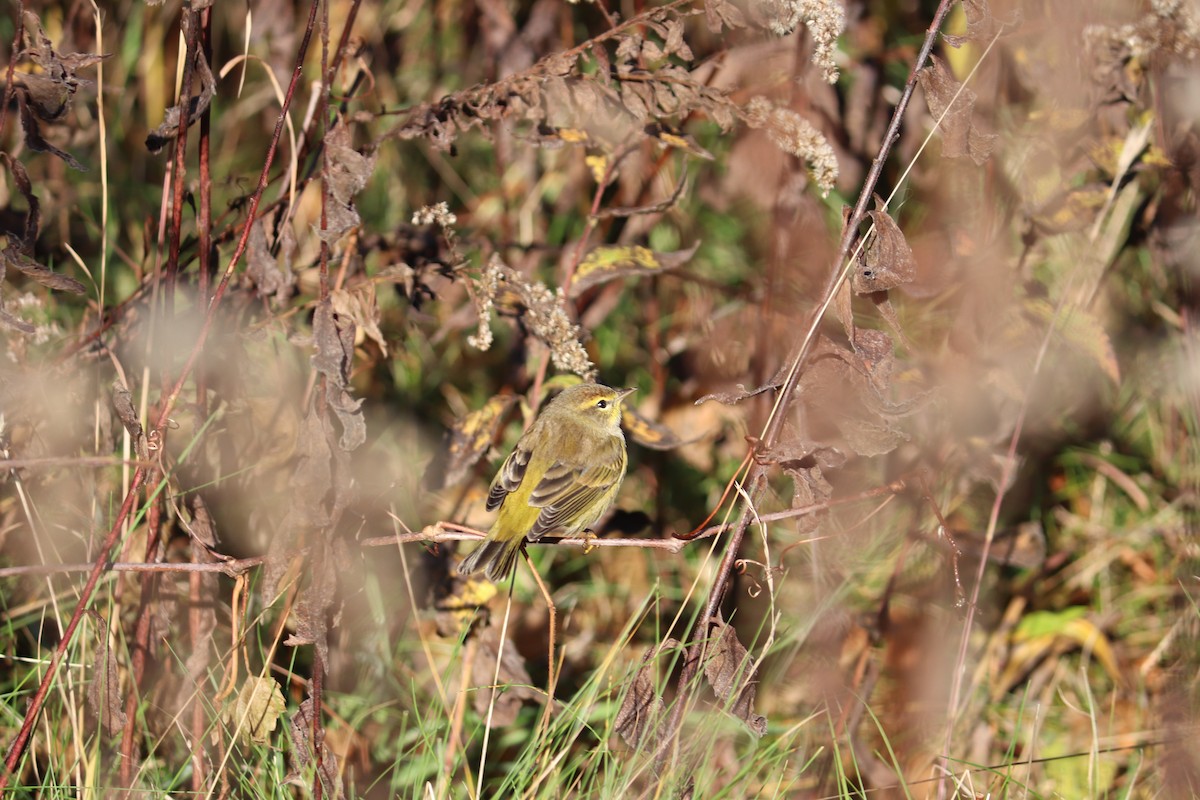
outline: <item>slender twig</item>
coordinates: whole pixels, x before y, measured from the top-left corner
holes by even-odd
[[[558,677],[555,667],[555,657],[557,624],[557,610],[549,590],[534,566],[527,552],[522,549],[522,555],[530,567],[530,571],[547,605],[548,613],[548,637],[547,692],[546,703],[538,727],[539,736],[548,729],[551,711],[554,707],[554,695]]]

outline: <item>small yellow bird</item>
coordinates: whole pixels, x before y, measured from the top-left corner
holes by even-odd
[[[492,582],[500,582],[511,575],[523,543],[556,531],[568,537],[583,532],[606,512],[615,499],[626,470],[627,459],[625,440],[620,425],[622,400],[635,389],[618,390],[588,382],[562,391],[544,409],[502,465],[491,484],[485,508],[500,510],[485,540],[460,565],[457,572],[466,576],[482,569]]]

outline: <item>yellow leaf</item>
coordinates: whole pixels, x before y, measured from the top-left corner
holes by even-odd
[[[567,128],[562,128],[557,130],[558,137],[563,141],[569,143],[581,143],[589,140],[589,136],[587,132],[582,130]]]
[[[269,677],[249,676],[243,684],[232,708],[227,708],[225,714],[227,722],[238,731],[242,740],[257,744],[266,744],[269,740],[270,733],[275,730],[279,717],[285,712],[286,704],[278,683]]]
[[[572,297],[577,297],[589,288],[620,277],[656,274],[680,267],[689,260],[699,246],[699,241],[687,250],[668,252],[658,252],[642,246],[599,246],[587,254],[576,270],[570,293]]]
[[[679,447],[685,443],[682,439],[667,427],[651,420],[628,406],[622,406],[622,425],[636,443],[644,447],[657,450],[669,450]]]
[[[596,183],[600,183],[604,180],[608,167],[608,158],[602,155],[590,155],[585,158],[585,163],[591,171],[594,179]]]

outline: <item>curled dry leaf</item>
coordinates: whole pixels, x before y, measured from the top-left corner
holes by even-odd
[[[987,0],[959,0],[966,20],[966,29],[964,34],[957,35],[943,34],[943,38],[952,46],[957,48],[970,41],[984,41],[992,36],[999,27],[992,15]]]
[[[140,421],[130,392],[118,378],[113,382],[112,391],[112,399],[114,410],[133,441],[135,451],[141,459],[147,458],[147,443],[143,427]]]
[[[341,614],[338,592],[340,578],[350,571],[351,563],[342,541],[323,538],[313,544],[313,553],[310,559],[310,580],[301,590],[293,608],[292,620],[294,625],[293,631],[285,641],[286,646],[295,647],[313,644],[319,661],[328,669],[328,636],[330,628],[338,625]]]
[[[36,282],[53,290],[64,291],[76,294],[86,294],[86,288],[78,281],[68,276],[53,272],[48,268],[38,263],[10,244],[0,251],[0,258],[4,259],[5,265],[23,273]]]
[[[737,29],[745,26],[745,18],[741,10],[728,0],[706,0],[705,7],[706,23],[711,33],[720,33],[723,28]]]
[[[283,306],[291,295],[297,281],[292,269],[292,259],[297,245],[292,226],[289,222],[284,222],[279,238],[280,255],[278,259],[271,254],[264,226],[263,217],[259,217],[253,222],[247,244],[245,277],[249,284],[254,287],[258,296],[271,298],[271,305],[277,309]]]
[[[886,291],[912,282],[916,273],[916,263],[912,251],[895,221],[883,210],[868,211],[875,227],[874,232],[861,254],[852,279],[854,291],[859,295],[881,291]]]
[[[719,617],[711,621],[709,655],[704,667],[705,677],[716,695],[732,714],[743,721],[755,735],[762,737],[767,731],[767,718],[752,712],[756,692],[754,676],[748,651],[739,641],[733,628]]]
[[[987,161],[998,137],[981,132],[972,120],[976,94],[953,78],[945,62],[936,56],[930,55],[930,65],[919,71],[918,77],[925,94],[928,106],[942,133],[942,155],[951,158],[969,156],[978,166]]]
[[[313,320],[313,336],[317,351],[312,357],[313,368],[326,379],[326,398],[342,426],[343,432],[339,445],[345,451],[354,450],[366,440],[366,425],[361,408],[362,400],[352,398],[348,385],[354,351],[355,327],[353,320],[335,313],[330,300],[318,303]]]
[[[375,164],[375,156],[361,153],[353,147],[348,122],[342,119],[326,134],[325,141],[327,154],[324,181],[328,194],[326,206],[326,228],[319,232],[323,242],[333,245],[361,221],[354,203],[354,197],[366,187]]]
[[[199,93],[178,104],[167,109],[161,124],[147,136],[145,143],[148,150],[152,153],[160,152],[179,135],[182,116],[186,105],[187,127],[195,124],[209,107],[215,92],[215,80],[208,62],[203,52],[197,52],[192,55],[194,70],[192,87],[199,87]],[[194,13],[184,12],[182,19],[182,24],[185,34],[189,25],[194,24]]]
[[[654,251],[642,246],[603,246],[595,248],[587,254],[577,268],[570,289],[570,296],[575,298],[591,288],[616,278],[660,274],[667,270],[676,269],[688,262],[699,246],[699,242],[685,250],[670,252]]]
[[[77,294],[83,294],[87,291],[81,283],[67,276],[54,272],[30,258],[38,233],[40,218],[40,204],[33,192],[29,177],[22,163],[6,153],[0,153],[0,160],[8,169],[28,208],[25,217],[20,238],[10,234],[4,246],[0,251],[0,283],[2,283],[9,267],[23,273],[36,282],[53,290],[66,291]],[[27,333],[36,332],[33,326],[4,311],[0,297],[0,324]]]
[[[272,539],[263,572],[261,592],[264,604],[272,605],[280,581],[296,557],[296,549],[303,546],[305,533],[328,528],[344,500],[346,489],[345,451],[333,447],[333,422],[311,410],[295,434],[295,467],[289,478],[294,500],[288,507],[277,534]],[[330,504],[331,490],[333,495],[331,509]]]
[[[91,82],[78,77],[78,70],[95,64],[109,56],[86,53],[61,54],[55,50],[36,15],[26,10],[24,17],[24,48],[18,55],[19,59],[28,59],[40,67],[40,73],[15,73],[13,88],[18,104],[26,146],[35,151],[51,153],[75,169],[84,171],[85,167],[72,156],[47,142],[41,134],[40,122],[57,122],[65,119],[72,98],[81,86],[90,86]]]
[[[727,405],[733,405],[741,401],[758,395],[768,391],[780,388],[786,380],[790,365],[783,363],[769,381],[761,386],[747,390],[743,384],[736,384],[737,391],[726,391],[709,393],[696,400],[694,404],[699,405],[709,400],[715,400]]]
[[[469,475],[472,468],[492,445],[505,415],[516,399],[514,395],[494,395],[480,408],[469,413],[455,424],[449,433],[444,478],[441,482],[441,488],[457,485]]]
[[[379,326],[380,316],[375,284],[369,283],[350,289],[336,289],[331,292],[331,298],[336,315],[350,318],[361,332],[368,338],[376,343],[386,358],[388,351],[387,342]]]
[[[344,788],[340,779],[337,758],[323,737],[318,744],[318,753],[314,754],[312,737],[314,717],[312,696],[304,700],[289,721],[290,738],[293,750],[289,753],[290,770],[286,778],[287,782],[311,789],[311,778],[305,777],[317,773],[322,785],[322,797],[332,800],[341,800],[345,797]]]
[[[87,703],[90,714],[101,723],[106,733],[110,735],[122,731],[127,722],[127,717],[123,709],[124,701],[120,691],[120,672],[116,657],[109,645],[109,628],[104,619],[96,612],[88,611],[95,619],[96,643],[93,655],[93,676],[87,692]]]
[[[25,252],[32,252],[37,237],[40,224],[40,204],[32,189],[32,184],[23,163],[7,153],[0,153],[0,159],[12,175],[16,185],[27,205],[28,210],[25,217],[21,239],[21,249]]]
[[[664,425],[651,420],[634,409],[622,405],[622,426],[636,443],[647,448],[657,450],[671,450],[681,446],[686,443],[676,434]]]
[[[658,751],[666,707],[657,687],[657,659],[663,652],[681,648],[682,644],[674,638],[669,638],[656,647],[646,652],[642,659],[642,664],[631,682],[618,710],[614,723],[614,729],[626,744],[635,749],[645,751]]]

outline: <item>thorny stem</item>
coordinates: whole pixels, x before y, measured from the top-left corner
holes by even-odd
[[[918,73],[928,59],[953,0],[941,0],[913,66],[875,158],[867,175],[854,208],[845,224],[837,255],[833,263],[822,303],[814,312],[807,330],[789,360],[791,366],[761,437],[767,452],[777,442],[798,384],[802,369],[811,351],[817,329],[848,272],[851,250],[857,239],[857,230],[863,221],[886,162],[899,135],[904,115],[918,81]],[[747,503],[743,508],[720,565],[703,611],[692,631],[679,682],[680,687],[689,686],[702,667],[711,623],[723,598],[753,513],[753,503]],[[666,726],[664,739],[674,749],[687,698],[684,694],[674,705]],[[760,497],[766,481],[767,467],[760,463],[754,467],[746,492],[752,500]]]
[[[88,579],[80,594],[80,599],[54,652],[27,710],[20,729],[5,757],[5,768],[0,775],[0,793],[5,790],[29,742],[32,732],[53,682],[98,584],[148,474],[147,467],[142,466],[135,471],[120,509],[101,547]],[[220,302],[247,246],[250,229],[268,184],[269,171],[277,150],[285,119],[301,77],[304,60],[311,38],[319,2],[313,0],[305,32],[300,44],[292,76],[267,152],[256,190],[251,200],[241,237],[210,303],[205,319],[194,346],[171,392],[163,403],[154,429],[161,440],[169,421],[170,414],[210,334]]]

